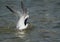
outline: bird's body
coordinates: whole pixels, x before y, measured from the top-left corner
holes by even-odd
[[[23,12],[17,11],[13,9],[8,6],[6,6],[11,12],[17,14],[17,15],[19,18],[19,19],[16,26],[17,29],[22,30],[26,29],[28,26],[27,19],[28,21],[29,16],[27,12],[27,10],[24,6],[23,1],[21,1],[21,5],[22,11]]]
[[[23,15],[23,17],[22,15],[18,21],[16,28],[20,30],[26,29],[28,25],[29,24],[24,24],[28,21],[26,19],[30,18],[29,17],[29,15],[24,16],[26,15]],[[25,20],[26,20],[26,21],[25,22]]]

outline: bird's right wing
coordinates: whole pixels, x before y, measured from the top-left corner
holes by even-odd
[[[24,14],[28,13],[27,12],[27,9],[24,5],[23,1],[21,1],[21,7]]]

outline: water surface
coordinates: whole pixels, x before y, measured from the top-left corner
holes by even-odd
[[[60,42],[60,0],[24,0],[24,2],[28,9],[30,17],[29,20],[31,27],[32,25],[31,29],[27,29],[26,32],[22,32],[22,35],[20,32],[16,32],[16,29],[15,31],[16,27],[16,24],[18,19],[16,17],[13,13],[8,10],[5,6],[8,5],[13,8],[17,10],[18,10],[22,9],[20,7],[20,0],[3,0],[5,1],[1,0],[0,1],[0,42]]]

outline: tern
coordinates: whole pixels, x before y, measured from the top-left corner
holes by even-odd
[[[29,17],[27,10],[27,9],[24,5],[23,1],[21,1],[21,4],[22,12],[18,11],[13,9],[8,6],[6,6],[12,13],[17,14],[18,14],[19,19],[18,20],[16,27],[18,30],[23,30],[27,28],[28,26],[28,22],[27,21]]]

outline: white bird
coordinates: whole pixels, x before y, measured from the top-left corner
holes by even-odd
[[[24,5],[22,0],[21,3],[22,12],[18,11],[17,11],[13,9],[8,6],[6,6],[9,10],[15,14],[18,14],[19,18],[18,22],[17,23],[16,28],[19,30],[23,30],[27,28],[28,26],[27,19],[28,21],[29,16],[27,10],[27,9]]]

